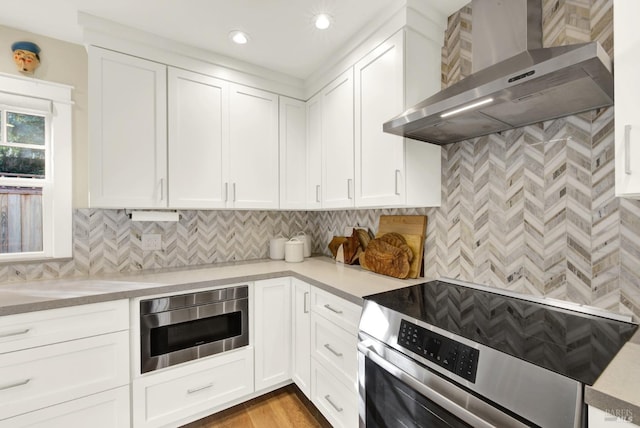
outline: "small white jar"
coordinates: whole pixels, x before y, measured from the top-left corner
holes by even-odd
[[[271,239],[269,243],[269,255],[270,259],[277,260],[281,260],[285,258],[285,244],[287,241],[287,239],[283,237],[277,237]]]
[[[299,239],[294,237],[288,241],[284,244],[285,248],[285,261],[294,263],[295,262],[302,262],[304,259],[304,243]]]
[[[298,232],[294,237],[300,240],[304,243],[304,257],[306,258],[311,256],[311,250],[310,237],[303,232]]]

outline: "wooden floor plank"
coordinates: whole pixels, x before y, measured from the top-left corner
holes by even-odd
[[[295,386],[290,385],[228,409],[182,427],[183,428],[309,428],[325,428],[331,426]]]

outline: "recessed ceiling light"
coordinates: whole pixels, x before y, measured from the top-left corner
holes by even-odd
[[[248,34],[238,30],[234,30],[229,33],[229,39],[233,41],[234,43],[239,44],[245,44],[249,41],[249,37]]]
[[[331,24],[331,18],[329,15],[325,14],[319,14],[314,17],[314,23],[316,27],[317,28],[323,30],[329,28]]]

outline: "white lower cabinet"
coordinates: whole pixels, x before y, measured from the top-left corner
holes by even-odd
[[[128,300],[115,301],[6,316],[0,318],[0,427],[44,426],[51,427],[74,426],[106,426],[128,427],[130,422],[129,413],[129,331]]]
[[[129,385],[74,400],[0,421],[0,428],[69,428],[90,426],[94,428],[103,428],[128,427],[130,423],[130,398]]]
[[[129,333],[125,331],[50,345],[45,347],[23,350],[0,355],[0,415],[5,418],[17,415],[127,384],[129,383],[129,372],[128,355]]]
[[[294,382],[305,395],[307,398],[311,399],[311,364],[310,360],[311,346],[310,334],[311,330],[310,307],[310,285],[296,278],[292,278],[292,346],[291,375]]]
[[[311,381],[312,389],[312,402],[320,411],[333,427],[349,427],[353,428],[358,426],[358,397],[357,392],[353,387],[345,385],[339,376],[335,376],[333,371],[327,369],[314,358],[311,362],[312,372],[312,377]]]
[[[246,347],[175,367],[135,379],[132,386],[133,414],[133,423],[135,427],[160,427],[179,426],[220,410],[224,404],[250,394],[254,391],[253,376],[254,360],[252,347]]]
[[[312,286],[311,294],[311,400],[332,425],[336,427],[358,427],[358,411],[357,406],[358,400],[357,377],[358,368],[357,355],[357,322],[360,315],[361,307],[337,296]]]
[[[291,366],[290,362],[291,348],[291,279],[287,277],[258,281],[254,282],[254,308],[255,314],[254,321],[255,365],[255,386],[256,392],[291,379]]]
[[[312,356],[318,361],[328,368],[337,375],[339,375],[351,385],[355,387],[357,379],[357,336],[341,328],[337,325],[317,314],[313,312],[311,320],[312,329],[311,330]]]

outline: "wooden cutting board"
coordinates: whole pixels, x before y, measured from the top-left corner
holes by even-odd
[[[424,243],[426,234],[427,222],[427,216],[421,215],[380,215],[378,230],[375,237],[379,237],[387,233],[394,232],[401,234],[407,242],[407,245],[412,249],[414,256],[410,266],[410,270],[408,278],[417,278],[423,274],[423,263]]]

